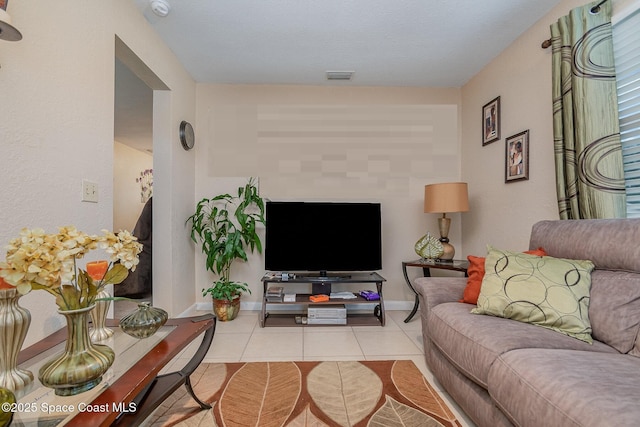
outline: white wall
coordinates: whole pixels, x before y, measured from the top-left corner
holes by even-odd
[[[140,172],[153,168],[153,155],[132,148],[116,141],[114,144],[114,190],[113,230],[119,230],[124,229],[133,231],[144,204],[141,198],[140,184],[136,181],[140,176]]]
[[[198,85],[197,91],[197,124],[196,199],[233,191],[250,176],[259,177],[261,196],[275,200],[321,200],[378,201],[382,203],[383,227],[383,275],[387,280],[384,290],[386,300],[413,301],[413,296],[402,278],[401,261],[417,258],[412,246],[427,231],[437,234],[437,215],[423,213],[424,184],[460,180],[459,107],[459,88],[438,89],[359,87]],[[260,279],[264,272],[263,257],[254,254],[247,264],[235,265],[232,278],[248,282],[254,294],[245,296],[242,301],[258,301],[262,295]],[[209,286],[213,276],[204,270],[203,256],[197,256],[195,292]],[[455,214],[451,234],[452,242],[462,251],[460,240],[460,214]],[[414,132],[405,132],[408,125]]]
[[[81,0],[67,0],[63,7],[45,7],[40,0],[11,1],[9,12],[24,38],[18,42],[2,42],[0,80],[1,103],[0,140],[2,151],[0,158],[0,201],[0,244],[4,245],[24,227],[41,227],[52,232],[59,226],[71,224],[86,232],[99,233],[102,228],[111,229],[113,210],[114,73],[115,35],[119,36],[171,89],[164,132],[156,135],[156,190],[163,186],[156,194],[164,226],[156,229],[161,238],[153,240],[164,245],[164,264],[168,264],[169,274],[157,277],[153,287],[160,290],[157,303],[172,314],[180,313],[194,302],[194,294],[173,287],[173,283],[193,283],[193,249],[188,243],[182,224],[186,209],[193,204],[193,153],[184,153],[179,144],[177,128],[182,119],[193,119],[195,115],[195,84],[169,49],[165,47],[130,1],[88,2]],[[26,344],[33,343],[62,326],[64,318],[57,314],[53,297],[43,292],[33,292],[20,300],[33,316]],[[98,183],[100,200],[97,204],[80,202],[83,178]],[[172,251],[181,254],[171,259]]]

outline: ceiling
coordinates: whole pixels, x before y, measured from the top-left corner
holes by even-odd
[[[132,0],[144,16],[197,82],[225,84],[268,84],[402,86],[461,87],[528,28],[561,0],[271,0],[166,0],[172,7],[167,17],[161,18],[152,12],[149,0]],[[352,81],[326,81],[326,71],[355,71]]]
[[[152,12],[149,0],[131,0],[197,82],[217,84],[288,84],[311,85],[461,87],[527,29],[554,7],[560,0],[262,0],[167,0],[171,8],[167,17],[161,18]],[[120,62],[116,60],[116,78],[115,139],[141,151],[152,151],[152,108],[153,92]],[[327,81],[326,71],[355,71],[351,81]]]

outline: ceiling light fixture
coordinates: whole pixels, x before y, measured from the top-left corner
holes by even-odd
[[[353,71],[328,71],[327,70],[326,75],[327,80],[341,80],[345,81],[352,80],[353,76],[355,72]]]
[[[171,11],[171,7],[169,3],[165,0],[150,0],[150,6],[152,11],[158,16],[162,17],[166,17],[169,13]]]

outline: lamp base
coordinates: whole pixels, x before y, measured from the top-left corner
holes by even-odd
[[[454,246],[449,243],[448,242],[448,238],[441,238],[440,241],[443,247],[444,251],[444,252],[438,259],[438,261],[451,262],[452,262],[455,254],[455,250]]]
[[[443,247],[444,252],[439,258],[439,260],[448,261],[453,260],[455,254],[455,250],[453,246],[449,242],[448,236],[451,220],[451,219],[446,217],[446,213],[443,214],[442,218],[438,218],[438,222],[440,234],[440,241]]]

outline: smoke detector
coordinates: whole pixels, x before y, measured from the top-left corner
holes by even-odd
[[[327,70],[326,75],[327,80],[338,80],[347,81],[352,80],[354,73],[354,71],[328,71]]]
[[[158,16],[162,17],[166,17],[169,13],[171,9],[171,7],[169,3],[165,0],[150,0],[150,6],[152,11]]]

